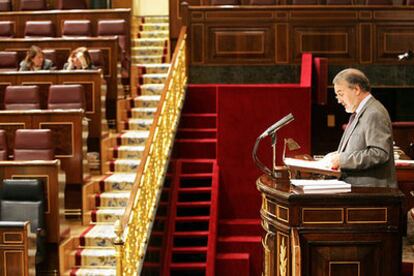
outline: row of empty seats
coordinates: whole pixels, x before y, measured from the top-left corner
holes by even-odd
[[[85,109],[85,93],[82,85],[74,84],[68,85],[52,85],[49,87],[48,100],[47,105],[48,109]],[[19,110],[40,109],[40,98],[39,87],[34,85],[29,85],[25,86],[7,86],[4,95],[4,110]]]
[[[13,0],[0,0],[0,11],[7,11],[18,10],[25,11],[44,10],[48,9],[48,2],[45,0],[19,0],[18,7],[13,7]],[[86,9],[87,7],[85,0],[55,0],[55,9]]]
[[[12,153],[13,153],[12,160],[51,160],[55,159],[54,146],[52,138],[52,133],[50,129],[18,129],[15,133]],[[9,146],[8,144],[5,130],[0,129],[0,156],[1,160],[9,160]]]
[[[64,20],[62,26],[62,36],[67,37],[77,37],[112,36],[116,35],[122,37],[121,40],[125,40],[125,35],[127,31],[126,21],[122,19],[112,19],[110,20],[106,19],[98,20],[96,34],[92,33],[92,28],[91,21],[86,19],[82,19],[78,20]],[[24,35],[26,37],[56,37],[56,32],[55,27],[52,21],[46,21],[26,21]],[[12,38],[16,36],[15,29],[15,21],[0,21],[0,38]]]
[[[24,56],[19,56],[17,52],[11,51],[0,51],[0,72],[13,71],[17,71],[19,68],[19,62],[24,59]],[[99,49],[90,49],[88,51],[91,57],[92,62],[94,66],[98,69],[105,69],[105,63],[102,51]],[[45,58],[51,60],[55,66],[55,69],[63,69],[63,63],[59,65],[56,51],[53,49],[44,49],[43,51]],[[62,60],[66,61],[68,57],[66,57]]]

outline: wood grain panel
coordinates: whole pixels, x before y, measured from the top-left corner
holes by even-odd
[[[360,63],[372,63],[373,43],[373,37],[372,24],[368,23],[361,23],[360,26],[360,30],[359,45],[358,49],[360,50]]]
[[[392,26],[384,25],[378,25],[376,29],[377,37],[377,51],[376,62],[395,62],[397,58],[397,55],[402,53],[410,49],[414,49],[414,23],[409,25]]]
[[[226,62],[230,64],[233,63],[249,63],[250,60],[260,60],[264,63],[273,63],[274,49],[273,28],[270,26],[267,28],[252,27],[248,28],[210,28],[208,31],[208,38],[210,43],[207,49],[211,50],[208,53],[208,63],[217,63]]]
[[[352,62],[355,58],[355,29],[351,27],[347,28],[337,26],[327,27],[320,26],[304,27],[300,26],[293,28],[293,38],[294,50],[293,57],[299,61],[303,53],[310,52],[322,57],[329,57],[330,60]]]
[[[289,30],[289,25],[287,24],[281,23],[283,24],[276,24],[275,31],[276,31],[275,38],[275,44],[276,48],[275,49],[276,55],[275,62],[278,63],[288,63],[289,61]]]
[[[194,64],[200,64],[204,63],[204,36],[205,38],[204,29],[204,25],[202,24],[193,24],[191,30],[191,57]]]

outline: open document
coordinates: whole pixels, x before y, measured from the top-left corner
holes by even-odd
[[[301,190],[306,193],[336,193],[351,192],[351,184],[345,182],[340,180],[335,179],[319,180],[291,179],[291,184],[297,187]]]
[[[300,171],[320,174],[334,176],[340,176],[340,171],[331,169],[327,163],[322,159],[322,160],[315,161],[311,160],[306,160],[291,158],[284,158],[284,161],[285,165],[289,167],[290,169]]]

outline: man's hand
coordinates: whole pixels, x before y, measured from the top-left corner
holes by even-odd
[[[326,166],[332,169],[336,170],[340,169],[340,159],[339,161],[340,154],[337,152],[331,152],[324,156],[325,157],[321,160],[328,165]]]

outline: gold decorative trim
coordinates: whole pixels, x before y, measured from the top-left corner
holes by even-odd
[[[336,276],[331,274],[332,272],[331,265],[334,264],[341,265],[352,264],[356,264],[358,268],[358,272],[357,276],[360,276],[360,261],[329,261],[329,274],[327,275],[332,276],[330,275],[334,276]]]
[[[340,224],[344,223],[344,209],[342,208],[302,208],[302,223],[305,224]],[[341,213],[341,220],[335,221],[311,221],[306,221],[305,218],[305,212],[308,211],[319,211],[323,212],[330,211],[335,211],[333,210],[340,211]]]
[[[276,260],[278,264],[277,267],[277,271],[276,275],[279,276],[284,276],[289,275],[289,258],[290,254],[289,249],[289,236],[280,232],[277,232],[277,255]]]
[[[23,242],[23,234],[20,232],[3,232],[3,243],[6,244],[22,244]],[[20,236],[20,240],[18,241],[7,241],[6,235],[15,235]]]
[[[277,205],[276,208],[276,215],[278,219],[284,222],[289,223],[289,208],[279,205]],[[286,210],[286,213],[287,219],[282,218],[280,215],[280,210],[282,209]]]
[[[270,275],[271,267],[271,251],[267,245],[268,241],[268,237],[272,234],[269,233],[266,233],[266,235],[264,239],[262,239],[262,244],[264,251],[264,263],[263,272],[264,276]]]
[[[25,175],[18,174],[15,174],[11,175],[12,180],[13,179],[30,178],[46,178],[46,184],[45,182],[46,187],[47,195],[46,193],[48,205],[47,208],[44,213],[46,214],[50,214],[51,203],[50,200],[51,193],[50,192],[50,186],[49,175],[39,175],[33,174],[35,175],[29,174],[23,174]]]
[[[39,122],[39,128],[42,128],[43,125],[70,125],[71,127],[71,155],[55,155],[55,157],[64,158],[70,158],[74,157],[74,151],[75,153],[74,145],[75,141],[74,140],[74,123],[70,122]]]
[[[383,223],[387,223],[388,221],[388,209],[385,207],[368,207],[366,208],[347,208],[346,211],[346,222],[350,224],[364,224]],[[379,211],[383,210],[384,212],[384,220],[378,220],[376,221],[372,220],[368,221],[356,220],[349,220],[349,211],[365,211],[363,210],[367,210],[371,211],[375,210]]]

